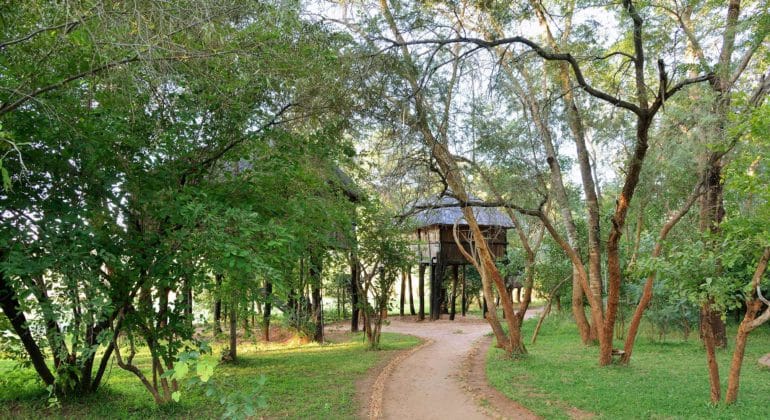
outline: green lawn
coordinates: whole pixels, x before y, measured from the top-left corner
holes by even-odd
[[[770,328],[760,328],[750,336],[743,369],[738,403],[732,406],[721,405],[714,407],[709,404],[709,389],[705,356],[695,331],[687,343],[676,337],[664,342],[652,342],[643,328],[640,334],[630,367],[614,366],[602,368],[597,365],[597,347],[586,347],[581,344],[573,320],[556,314],[545,322],[535,345],[528,345],[529,355],[519,360],[509,360],[500,350],[493,348],[487,359],[487,374],[491,384],[505,394],[546,418],[568,418],[572,407],[606,418],[767,418],[770,399],[770,370],[758,366],[757,359],[770,351]],[[721,378],[725,387],[731,349],[719,353]],[[529,320],[524,326],[527,343],[537,320]]]
[[[319,346],[312,344],[291,348],[275,345],[257,350],[253,344],[244,344],[239,351],[239,363],[232,365],[219,365],[213,379],[239,389],[263,374],[268,378],[264,390],[269,405],[259,416],[302,418],[354,418],[358,409],[354,399],[355,381],[381,360],[397,350],[412,347],[419,343],[418,338],[397,334],[383,333],[382,343],[383,351],[367,351],[360,334],[348,337],[339,343]],[[14,362],[0,359],[0,418],[39,418],[43,417],[86,418],[130,418],[143,419],[176,417],[191,418],[217,418],[224,411],[219,404],[196,392],[183,393],[182,401],[172,406],[160,408],[156,407],[149,394],[135,377],[114,365],[105,376],[105,385],[98,394],[81,401],[62,401],[62,408],[46,408],[47,393],[35,379],[33,371],[26,369],[14,369]]]

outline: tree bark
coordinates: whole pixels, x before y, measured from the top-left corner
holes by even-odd
[[[359,273],[358,260],[354,250],[351,254],[351,279],[350,286],[351,308],[351,332],[359,332],[359,316],[360,312],[359,297]]]
[[[748,335],[751,331],[766,322],[770,319],[770,303],[765,299],[759,300],[759,290],[762,278],[767,268],[770,257],[770,247],[766,247],[758,263],[751,282],[752,293],[746,300],[746,312],[744,318],[739,326],[736,338],[736,344],[731,363],[728,380],[728,385],[725,401],[728,405],[734,403],[737,399],[741,371]],[[763,303],[768,306],[758,318],[757,314]]]
[[[404,315],[405,300],[406,284],[406,272],[402,271],[401,275],[400,294],[400,304],[399,313],[402,318]]]
[[[602,292],[601,279],[601,238],[598,195],[586,144],[585,127],[578,107],[574,97],[569,67],[566,62],[560,62],[558,77],[562,88],[564,105],[569,127],[575,143],[576,151],[587,209],[588,235],[589,267],[588,273],[591,292],[601,301]],[[550,47],[559,52],[561,47],[551,32],[543,5],[530,1],[541,25],[545,30],[547,40]],[[580,310],[576,306],[578,297],[573,295],[573,313],[580,324],[578,328],[584,328],[583,320],[585,316],[582,307],[582,299],[580,299]],[[597,327],[593,325],[590,331],[592,335],[587,342],[596,340]],[[581,337],[584,336],[585,331],[581,329]],[[579,315],[582,310],[584,315]],[[577,277],[573,274],[573,279]]]
[[[716,357],[716,344],[711,322],[706,322],[701,325],[703,340],[706,351],[710,386],[710,400],[715,404],[719,402],[721,398],[721,387],[719,375],[718,363]],[[707,319],[712,312],[710,308],[710,302],[706,302],[701,309],[701,319]]]
[[[262,334],[262,339],[266,342],[270,342],[270,324],[271,320],[272,300],[272,281],[265,279],[265,291],[264,300],[265,300],[263,313]]]
[[[736,334],[735,345],[728,375],[728,383],[725,400],[726,404],[733,404],[737,399],[742,365],[745,353],[745,349],[748,336],[752,329],[751,324],[756,317],[756,313],[761,307],[761,302],[756,300],[748,303],[746,312]]]
[[[229,357],[230,361],[236,361],[237,353],[237,295],[234,291],[232,294],[232,300],[229,305],[230,312],[229,317],[230,340]]]
[[[214,323],[215,334],[221,334],[222,332],[221,322],[222,312],[222,306],[221,291],[223,276],[222,274],[215,274],[215,292],[216,292],[213,311]]]
[[[309,274],[311,285],[313,322],[315,326],[313,339],[315,342],[322,343],[324,342],[324,331],[323,308],[322,293],[321,295],[322,285],[322,256],[314,252],[311,256],[309,271]]]
[[[192,286],[188,277],[186,275],[182,280],[182,299],[183,311],[185,322],[188,328],[192,329],[193,325],[193,295]]]
[[[19,336],[22,343],[29,356],[33,366],[40,377],[46,385],[53,385],[56,379],[48,367],[44,356],[30,332],[26,318],[22,310],[16,294],[7,282],[5,278],[4,273],[0,272],[0,306],[13,327],[15,333]]]

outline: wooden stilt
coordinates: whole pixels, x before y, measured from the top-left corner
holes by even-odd
[[[425,293],[424,288],[425,290],[425,276],[426,264],[419,264],[419,280],[418,285],[419,305],[418,320],[425,320],[425,307],[424,303]]]
[[[466,266],[462,264],[462,272],[461,295],[461,314],[464,318],[466,315],[467,305],[466,282]]]
[[[416,315],[416,311],[415,309],[413,292],[412,275],[412,269],[410,266],[408,273],[408,287],[409,297],[410,313],[412,316]]]
[[[453,274],[452,291],[450,303],[450,310],[449,319],[454,321],[456,312],[456,303],[458,280],[458,266],[453,264]]]

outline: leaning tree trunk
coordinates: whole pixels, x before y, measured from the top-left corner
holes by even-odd
[[[728,384],[725,401],[728,405],[734,403],[737,399],[741,370],[748,336],[752,329],[751,325],[755,318],[757,313],[763,304],[757,300],[748,303],[745,315],[737,331],[735,341],[735,346],[728,376]]]
[[[6,282],[4,274],[0,270],[0,305],[15,332],[20,338],[21,342],[30,358],[32,364],[39,376],[46,385],[54,385],[55,378],[46,363],[45,357],[33,337],[28,327],[28,323],[22,310],[16,294],[9,284]]]

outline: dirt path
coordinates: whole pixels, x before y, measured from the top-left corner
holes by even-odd
[[[381,417],[387,419],[462,419],[466,420],[490,418],[489,411],[477,405],[476,400],[488,401],[466,391],[467,386],[462,380],[468,367],[466,362],[475,342],[491,331],[487,322],[477,318],[459,318],[453,322],[447,320],[416,322],[410,319],[402,320],[395,317],[390,319],[390,325],[383,328],[384,331],[410,334],[429,340],[427,344],[405,357],[383,374],[388,376],[382,393],[381,410],[377,410]],[[510,407],[506,407],[505,418],[532,418],[532,414],[524,409],[511,413]],[[527,313],[528,318],[538,315],[536,310]]]

